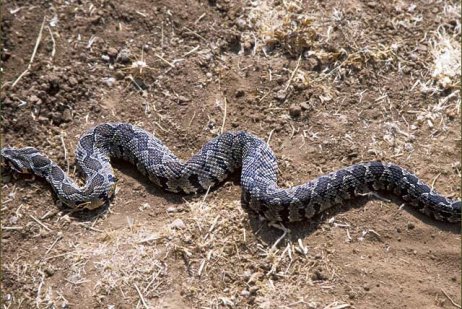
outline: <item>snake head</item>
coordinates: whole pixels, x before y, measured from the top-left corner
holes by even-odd
[[[32,147],[28,147],[19,149],[13,148],[7,148],[1,148],[0,156],[3,162],[7,163],[10,168],[18,173],[28,173],[32,172],[31,163],[30,158],[34,155],[39,153],[39,151]]]

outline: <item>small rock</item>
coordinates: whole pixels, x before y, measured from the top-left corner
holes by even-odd
[[[249,289],[250,294],[256,294],[256,293],[259,289],[259,287],[257,286],[251,286]]]
[[[238,89],[236,92],[235,96],[236,98],[243,97],[245,95],[245,91],[242,89]]]
[[[243,29],[244,31],[247,25],[245,20],[241,18],[240,18],[238,19],[237,19],[235,23],[238,29],[242,31]]]
[[[414,223],[410,222],[407,224],[407,228],[410,230],[414,229],[415,227]]]
[[[117,53],[116,62],[118,62],[123,64],[127,64],[131,62],[131,52],[129,49],[125,48],[121,50],[120,50],[118,54]]]
[[[107,78],[104,78],[102,79],[103,83],[107,85],[108,87],[112,87],[115,84],[116,80],[115,78],[111,77]]]
[[[274,96],[274,98],[280,101],[284,101],[286,97],[286,91],[285,91],[281,89],[281,90],[278,91]]]
[[[76,78],[72,76],[69,78],[69,84],[72,86],[74,86],[78,84],[78,82]]]
[[[301,104],[300,102],[300,107],[303,111],[308,110],[310,109],[310,105],[306,102],[302,102]]]
[[[176,229],[182,229],[186,228],[186,226],[184,222],[180,219],[175,219],[170,225],[171,228]]]
[[[42,100],[35,95],[31,95],[28,99],[29,102],[35,105],[38,105],[42,103]]]
[[[117,56],[118,52],[118,50],[112,47],[107,50],[107,55],[112,58],[115,58]]]
[[[103,60],[107,62],[111,61],[110,60],[110,56],[106,55],[103,55],[101,56],[102,60]]]
[[[313,57],[308,57],[306,60],[306,65],[308,70],[313,71],[317,70],[319,67],[320,61],[317,59]]]
[[[72,114],[70,109],[67,109],[63,111],[62,117],[63,121],[68,122],[72,121]]]
[[[189,102],[190,100],[190,99],[184,96],[180,95],[179,97],[178,95],[178,99],[180,104]]]
[[[328,280],[328,277],[322,273],[318,270],[315,270],[311,277],[312,280],[315,281],[323,281]]]
[[[46,277],[50,277],[54,275],[55,272],[56,271],[51,268],[48,267],[44,269],[44,273],[48,276]]]
[[[41,115],[38,117],[39,124],[40,123],[44,124],[49,122],[49,119],[48,118]]]
[[[377,2],[373,1],[370,2],[369,3],[368,1],[367,6],[371,8],[375,8],[377,6]]]
[[[250,293],[247,289],[243,289],[240,294],[241,294],[241,296],[247,297],[251,294]]]
[[[295,104],[292,104],[289,108],[289,113],[292,118],[295,118],[300,116],[302,111],[301,107]]]
[[[121,80],[125,78],[125,75],[123,71],[121,70],[117,70],[114,75],[117,80]]]
[[[363,287],[365,291],[369,291],[370,289],[370,287],[368,285],[364,285]]]
[[[173,213],[177,212],[177,211],[176,207],[170,206],[172,207],[168,207],[167,210],[168,213]]]

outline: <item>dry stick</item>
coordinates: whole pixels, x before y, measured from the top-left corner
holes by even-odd
[[[156,54],[155,55],[155,56],[170,66],[170,67],[175,68],[174,64],[173,64],[162,57],[160,55]]]
[[[455,307],[460,308],[462,307],[459,304],[455,303],[455,302],[441,287],[441,290],[443,293]]]
[[[62,239],[63,236],[62,235],[58,235],[58,236],[52,244],[47,250],[44,255],[46,256],[52,249],[60,239]]]
[[[50,59],[51,61],[54,57],[56,50],[56,43],[52,32],[50,27],[48,25],[47,27],[48,31],[49,31],[53,46],[51,54],[51,59]]]
[[[46,275],[42,274],[41,280],[38,287],[37,291],[37,295],[35,301],[37,309],[38,308],[40,307],[41,299],[40,295],[42,287],[44,283],[44,280],[45,276]]]
[[[224,113],[222,125],[221,129],[221,133],[223,133],[225,125],[226,118],[227,114],[227,100],[225,96],[224,101],[224,110],[223,114]]]
[[[135,283],[134,286],[138,293],[141,301],[143,305],[145,308],[149,308],[149,306],[147,305],[141,292]]]
[[[185,57],[195,52],[199,49],[200,45],[198,45],[192,49],[184,54],[183,57]]]
[[[25,71],[21,73],[19,77],[14,81],[11,87],[14,88],[15,86],[19,81],[30,69],[34,59],[40,42],[42,37],[43,28],[45,23],[46,17],[44,16],[36,42],[31,58],[29,62],[28,66]]]
[[[275,130],[276,129],[272,129],[269,135],[266,143],[268,144],[266,145],[269,145],[271,138]]]
[[[52,230],[44,224],[39,220],[33,216],[29,214],[27,215],[41,226],[46,229],[46,230],[51,232]]]
[[[300,64],[301,58],[301,54],[298,59],[297,64],[293,72],[292,73],[290,78],[284,90],[284,93],[288,89],[295,75],[298,70]]]

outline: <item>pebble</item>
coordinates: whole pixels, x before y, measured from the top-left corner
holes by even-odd
[[[189,102],[191,99],[187,97],[180,95],[179,97],[178,95],[178,99],[180,104]]]
[[[312,280],[315,281],[323,281],[328,280],[328,277],[322,273],[318,270],[315,270],[311,277]]]
[[[314,57],[310,57],[306,59],[306,65],[308,70],[313,71],[317,69],[319,65],[319,61],[315,58]]]
[[[170,207],[168,207],[167,210],[168,213],[173,213],[177,212],[177,208],[172,206]]]
[[[246,297],[250,295],[250,293],[247,289],[243,289],[240,294],[242,294],[240,295]]]
[[[300,102],[300,108],[303,110],[308,110],[310,109],[310,105],[306,102],[302,102],[301,104]]]
[[[180,219],[175,219],[170,225],[171,228],[176,229],[182,229],[186,228],[186,226],[184,222]]]
[[[121,70],[117,70],[114,75],[116,79],[121,80],[125,78],[125,75],[123,71]]]
[[[236,98],[243,97],[245,95],[245,91],[242,89],[238,89],[236,92],[235,96]]]
[[[295,104],[292,104],[289,108],[289,113],[292,118],[295,118],[300,116],[302,110],[300,106]]]
[[[69,84],[72,86],[74,86],[78,84],[78,82],[76,78],[72,76],[69,78]]]
[[[28,99],[29,102],[35,104],[33,105],[40,104],[42,103],[42,100],[35,95],[31,95]]]
[[[274,93],[274,98],[280,101],[284,101],[286,97],[287,94],[285,93],[287,92],[282,89],[280,90],[275,94]]]
[[[50,277],[54,275],[55,271],[51,268],[48,268],[48,267],[44,269],[44,273],[48,276],[46,277]]]
[[[131,53],[129,49],[123,48],[125,49],[119,50],[121,51],[117,54],[116,61],[123,64],[126,64],[131,62]]]
[[[377,2],[373,1],[370,2],[369,3],[368,1],[367,6],[371,8],[375,8],[377,6]]]
[[[68,122],[72,121],[72,113],[70,109],[67,109],[63,111],[62,117],[63,121]]]
[[[411,222],[410,221],[407,225],[407,227],[410,231],[411,230],[415,228],[415,224]]]
[[[112,47],[107,50],[107,55],[112,58],[115,58],[117,56],[118,52],[119,51],[115,48]]]
[[[111,77],[107,78],[104,78],[102,79],[103,83],[107,85],[108,87],[112,87],[115,84],[116,80],[115,78]]]
[[[243,29],[244,31],[247,25],[245,20],[241,18],[240,18],[238,19],[237,19],[235,23],[238,29],[242,31]]]

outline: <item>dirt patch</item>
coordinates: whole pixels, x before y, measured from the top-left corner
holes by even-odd
[[[311,1],[189,1],[158,1],[154,4],[132,0],[126,1],[72,2],[18,1],[2,5],[2,56],[3,80],[1,92],[3,145],[37,147],[75,175],[74,152],[79,135],[97,123],[115,121],[134,123],[154,133],[184,160],[222,130],[247,130],[267,140],[279,158],[279,184],[290,186],[353,163],[372,160],[391,161],[409,169],[449,197],[460,197],[460,2],[442,1],[430,5],[422,1]],[[241,207],[237,176],[206,196],[180,196],[163,192],[127,165],[117,163],[118,192],[109,210],[76,216],[58,208],[46,182],[3,172],[2,203],[2,301],[7,307],[60,306],[75,308],[191,307],[312,308],[368,308],[386,305],[391,308],[454,308],[453,302],[460,304],[460,226],[441,225],[413,212],[382,201],[357,201],[351,209],[332,211],[311,222],[289,226],[293,233],[273,247],[282,232],[268,227]]]

